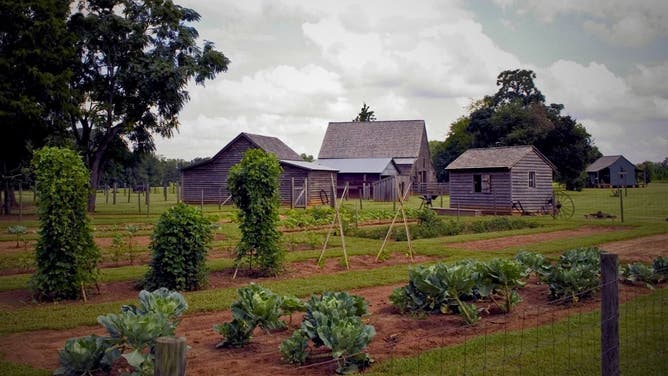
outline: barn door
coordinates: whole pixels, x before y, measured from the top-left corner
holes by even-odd
[[[291,207],[296,208],[306,208],[307,204],[307,193],[308,183],[307,178],[300,182],[292,178],[291,185]]]

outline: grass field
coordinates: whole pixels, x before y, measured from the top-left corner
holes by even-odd
[[[586,189],[581,192],[567,192],[575,203],[575,215],[569,219],[554,219],[547,215],[527,219],[540,224],[538,228],[452,236],[413,241],[414,253],[450,262],[473,257],[471,252],[456,245],[468,242],[507,237],[513,235],[528,235],[580,228],[586,226],[615,227],[617,231],[603,232],[581,237],[539,241],[531,244],[530,250],[554,257],[565,249],[668,233],[668,182],[655,182],[644,188],[634,188],[622,193],[625,223],[621,223],[620,197],[613,195],[611,189]],[[527,335],[536,340],[554,341],[552,335],[575,323],[569,320],[519,333],[515,331],[472,339],[465,345],[452,346],[423,353],[418,357],[396,359],[372,366],[371,374],[461,374],[463,364],[494,364],[505,357],[494,350],[494,343],[512,343]],[[657,374],[668,361],[662,339],[666,337],[664,312],[642,308],[647,306],[656,307],[657,300],[663,307],[668,299],[665,288],[638,299],[625,312],[634,314],[632,319],[622,321],[622,348],[626,349],[622,358],[625,374]],[[94,325],[97,315],[116,311],[118,306],[130,301],[115,301],[95,304],[60,305],[56,304],[27,304],[19,309],[0,306],[0,334],[25,333],[40,329],[64,330],[81,326]],[[503,374],[591,374],[596,372],[596,312],[578,318],[583,342],[559,347],[564,349],[556,352],[539,348],[526,354],[519,362],[503,365]],[[176,195],[169,190],[166,201],[160,187],[151,196],[148,214],[143,196],[129,195],[119,193],[113,206],[111,196],[98,193],[97,210],[91,217],[96,238],[107,238],[123,233],[126,224],[136,224],[140,229],[136,236],[149,236],[159,215],[176,202]],[[23,209],[11,216],[0,217],[0,241],[7,243],[9,251],[0,255],[0,270],[7,271],[0,278],[0,292],[26,288],[30,274],[7,272],[18,268],[30,258],[39,226],[32,203],[32,192],[22,192]],[[376,267],[372,270],[339,272],[322,279],[318,276],[267,281],[262,284],[279,293],[297,295],[303,297],[328,290],[349,290],[358,288],[390,285],[406,281],[406,265]],[[217,219],[221,227],[216,231],[222,238],[213,242],[208,268],[213,271],[229,269],[233,264],[230,254],[239,239],[239,233],[234,221],[235,209],[230,206],[204,205],[204,213]],[[290,263],[315,260],[320,253],[325,229],[284,233],[282,243],[285,250],[298,247],[299,251],[287,252],[286,261]],[[230,287],[185,293],[190,306],[189,313],[227,310],[236,290]],[[103,268],[100,282],[131,281],[140,279],[146,271],[146,264]],[[375,255],[382,241],[347,236],[346,243],[349,255]],[[0,375],[45,375],[51,373],[0,360]],[[15,249],[12,245],[16,237],[8,232],[8,227],[18,224],[29,228],[25,238],[30,241],[27,250]],[[498,250],[477,250],[474,257],[481,260],[501,256],[510,257],[525,246],[509,246]],[[350,200],[342,203],[349,210],[394,209],[393,203],[362,202]],[[341,257],[342,252],[340,238],[334,237],[325,255],[329,258]],[[644,351],[661,354],[649,360],[647,367],[633,363]],[[598,211],[616,215],[615,219],[599,220],[585,219],[585,215]],[[385,253],[405,253],[406,242],[390,242]],[[573,354],[579,354],[570,365],[561,365],[553,359],[569,358]],[[474,366],[465,374],[497,374],[484,367],[479,373]],[[413,196],[405,205],[416,209],[422,201]],[[637,327],[648,331],[648,338],[637,339]],[[531,366],[537,364],[551,364],[551,371]],[[475,221],[474,217],[447,218],[462,221]],[[147,247],[138,247],[139,254],[147,254]],[[486,356],[481,360],[478,354],[484,346]],[[110,249],[102,248],[105,257],[109,257]],[[448,196],[442,198],[444,206],[448,207]],[[434,201],[435,206],[441,206],[441,197]],[[280,212],[285,215],[290,208],[282,207]]]

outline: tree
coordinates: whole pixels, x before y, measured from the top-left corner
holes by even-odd
[[[309,162],[313,162],[314,158],[314,156],[312,155],[308,155],[305,153],[301,153],[300,156],[303,160]]]
[[[242,236],[236,250],[236,260],[237,268],[243,261],[248,260],[251,269],[254,262],[259,264],[261,274],[267,275],[276,274],[282,270],[284,256],[279,246],[280,233],[277,229],[279,200],[278,192],[279,186],[278,178],[282,170],[276,157],[259,149],[248,149],[241,161],[230,169],[227,182],[233,200],[238,209],[239,226]]]
[[[472,143],[472,136],[466,130],[470,120],[465,117],[461,117],[453,123],[452,123],[448,134],[445,141],[434,145],[434,149],[432,151],[430,141],[430,150],[437,179],[440,182],[448,181],[448,174],[445,167],[470,147]]]
[[[0,171],[6,200],[4,204],[5,212],[10,213],[15,181],[25,176],[22,170],[30,164],[33,150],[48,144],[56,145],[64,143],[66,114],[72,107],[70,100],[69,82],[72,75],[71,67],[75,58],[72,35],[66,30],[66,20],[70,10],[68,1],[56,0],[0,0],[0,130],[2,134],[0,141]]]
[[[468,148],[522,145],[535,145],[557,168],[557,181],[565,184],[567,189],[579,189],[583,183],[583,170],[601,154],[594,145],[590,135],[583,126],[570,116],[561,114],[564,108],[561,104],[545,104],[543,95],[533,82],[535,75],[532,71],[519,70],[503,71],[498,77],[497,84],[501,86],[494,95],[485,97],[474,104],[468,117],[459,120],[453,124],[444,145],[433,155],[436,166],[446,166]]]
[[[375,121],[376,119],[374,111],[370,111],[369,105],[368,107],[365,102],[363,105],[360,112],[354,120],[353,118],[353,122],[366,122]]]
[[[92,231],[86,212],[86,205],[89,187],[89,176],[81,158],[73,150],[48,147],[35,152],[32,164],[37,183],[36,190],[38,201],[38,212],[40,223],[40,235],[36,248],[36,271],[32,278],[32,284],[38,298],[51,300],[74,299],[79,297],[85,284],[96,282],[97,276],[97,264],[101,257],[93,240]]]
[[[111,145],[117,140],[129,140],[137,151],[150,151],[154,149],[153,134],[170,138],[179,126],[178,114],[189,99],[186,87],[192,78],[198,85],[226,70],[230,61],[208,41],[201,47],[196,44],[198,33],[190,24],[199,21],[200,15],[193,10],[162,0],[89,0],[80,2],[80,10],[71,16],[68,27],[76,37],[77,62],[72,82],[80,107],[70,120],[70,130],[84,156],[91,173],[91,184],[94,189],[98,187],[102,168]],[[95,197],[91,193],[87,209],[94,210]]]

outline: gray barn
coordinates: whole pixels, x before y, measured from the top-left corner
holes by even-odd
[[[275,155],[284,171],[279,178],[281,203],[299,206],[316,205],[321,204],[322,190],[326,193],[327,197],[331,197],[331,178],[336,183],[336,169],[303,161],[299,155],[278,138],[247,133],[241,133],[210,159],[200,163],[186,167],[181,170],[181,200],[190,204],[211,203],[219,204],[228,199],[227,180],[229,169],[234,165],[240,162],[247,149],[258,148]]]
[[[631,187],[636,186],[635,165],[619,154],[614,156],[603,156],[590,165],[586,170],[588,176],[587,183],[587,187]]]
[[[446,167],[450,177],[450,208],[481,210],[484,213],[511,214],[515,210],[526,213],[533,213],[544,212],[547,204],[553,195],[552,182],[553,173],[557,168],[541,153],[534,146],[511,146],[479,149],[469,149]]]

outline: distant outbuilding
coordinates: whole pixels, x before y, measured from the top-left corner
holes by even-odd
[[[228,173],[230,168],[241,161],[245,152],[252,148],[258,148],[275,155],[284,171],[279,178],[281,203],[301,207],[326,203],[332,195],[332,177],[336,185],[337,169],[305,161],[293,150],[279,139],[275,137],[246,133],[241,133],[210,159],[181,169],[181,198],[184,202],[193,204],[208,203],[220,204],[226,201],[230,203],[227,182]]]
[[[546,212],[553,196],[552,180],[556,168],[536,147],[530,146],[516,146],[469,149],[446,167],[450,178],[450,208],[455,209],[469,209],[492,214],[511,214],[514,210],[523,214]]]
[[[632,187],[636,185],[636,166],[622,155],[614,155],[612,156],[603,156],[590,165],[586,170],[587,174],[587,187]]]

